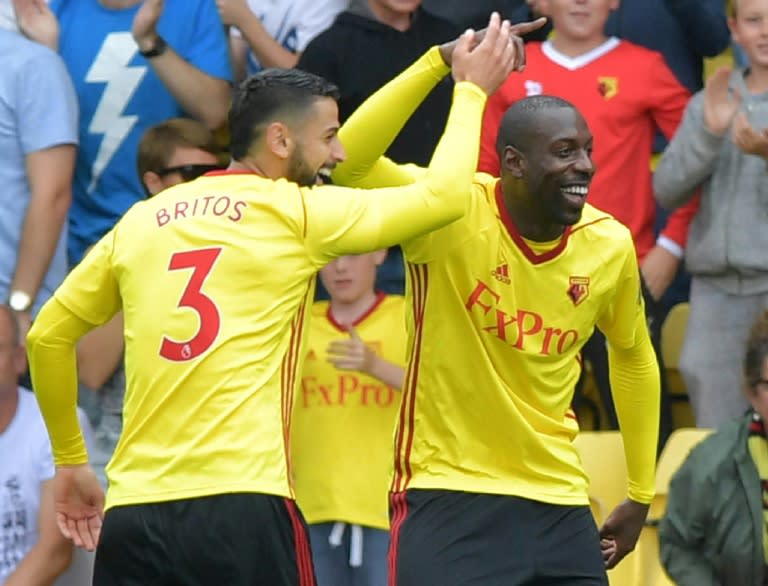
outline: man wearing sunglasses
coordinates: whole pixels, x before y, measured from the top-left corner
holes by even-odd
[[[147,195],[151,196],[171,186],[196,179],[207,172],[224,168],[220,163],[220,150],[208,128],[195,120],[183,118],[174,118],[152,127],[143,136],[138,147],[138,174]]]
[[[80,342],[77,349],[79,380],[86,388],[94,392],[86,402],[87,411],[91,414],[94,429],[95,449],[92,455],[92,464],[102,484],[106,486],[105,467],[113,453],[122,429],[122,411],[125,388],[125,372],[123,366],[123,313],[119,313],[106,324],[89,332]],[[169,187],[192,180],[210,171],[221,169],[219,148],[210,130],[200,122],[185,118],[173,118],[152,127],[145,132],[139,144],[137,159],[138,175],[147,196],[151,197]]]

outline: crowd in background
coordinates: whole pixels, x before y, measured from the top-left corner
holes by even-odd
[[[751,326],[768,307],[768,184],[764,181],[768,166],[768,7],[764,0],[739,0],[738,11],[752,11],[742,24],[730,25],[724,0],[275,0],[0,0],[0,282],[0,297],[12,308],[14,320],[1,313],[0,359],[0,553],[0,585],[50,583],[70,562],[59,538],[36,527],[52,527],[52,508],[42,505],[50,497],[51,455],[44,445],[26,458],[9,458],[19,444],[39,445],[45,431],[26,391],[17,391],[17,379],[29,386],[25,363],[18,350],[35,315],[66,275],[133,204],[178,183],[227,166],[229,146],[225,127],[231,85],[266,67],[298,67],[325,77],[340,88],[339,112],[342,123],[366,98],[433,46],[455,38],[467,27],[482,28],[494,9],[515,23],[547,14],[549,25],[528,38],[527,71],[513,76],[488,103],[479,170],[498,174],[495,135],[501,113],[518,98],[551,92],[574,103],[585,114],[595,138],[596,177],[588,202],[609,212],[631,228],[640,261],[649,325],[658,349],[661,324],[673,304],[690,302],[689,328],[680,365],[698,426],[715,428],[743,415],[753,401],[744,391],[743,358]],[[92,459],[102,473],[120,436],[125,373],[122,364],[122,321],[119,316],[84,339],[78,349],[82,405],[94,430]],[[420,106],[386,153],[397,162],[427,165],[442,132],[450,105],[453,82],[446,76]],[[619,426],[611,400],[604,339],[598,333],[585,350],[612,428]],[[400,296],[405,290],[405,271],[398,247],[376,260],[377,290]],[[704,61],[728,50],[736,42],[736,62],[750,69],[719,70],[705,82]],[[668,392],[662,385],[662,444],[673,428]],[[329,539],[341,541],[332,524]],[[319,287],[319,299],[333,295]],[[674,531],[676,548],[683,530]]]

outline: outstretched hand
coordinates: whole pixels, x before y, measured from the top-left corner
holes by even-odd
[[[607,569],[613,568],[628,554],[634,549],[645,522],[649,509],[649,505],[642,504],[632,500],[628,499],[617,506],[607,519],[600,530],[601,546],[604,561]]]
[[[513,39],[517,37],[521,37],[542,27],[548,21],[543,16],[535,20],[510,25],[510,33]],[[453,53],[463,35],[457,39],[443,44],[439,47],[441,56],[446,64],[452,66]],[[479,31],[473,31],[473,37],[472,48],[476,47],[484,38],[488,29],[486,28]],[[515,71],[522,71],[525,64],[525,55],[524,50],[521,52],[522,60]]]
[[[506,20],[502,22],[498,13],[493,13],[484,37],[478,44],[474,44],[474,31],[468,30],[460,38],[453,52],[452,63],[453,78],[457,82],[467,81],[474,83],[488,95],[492,94],[515,68],[519,67],[524,59],[524,52],[521,39],[510,34],[511,24]]]
[[[104,514],[104,492],[94,472],[87,464],[72,466],[57,466],[54,481],[54,494],[57,525],[64,536],[74,542],[74,544],[89,551],[94,551],[98,543]]]

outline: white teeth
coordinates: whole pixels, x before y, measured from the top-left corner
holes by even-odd
[[[322,177],[329,178],[331,177],[331,170],[326,168],[322,168],[318,170],[318,175],[321,175]]]
[[[569,186],[560,189],[564,193],[583,196],[586,196],[588,192],[588,188],[585,186]]]

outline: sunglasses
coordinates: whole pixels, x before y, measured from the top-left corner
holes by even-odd
[[[191,181],[209,172],[223,169],[222,166],[214,164],[190,164],[186,165],[183,165],[165,168],[157,172],[158,176],[163,177],[177,172],[185,182]]]

